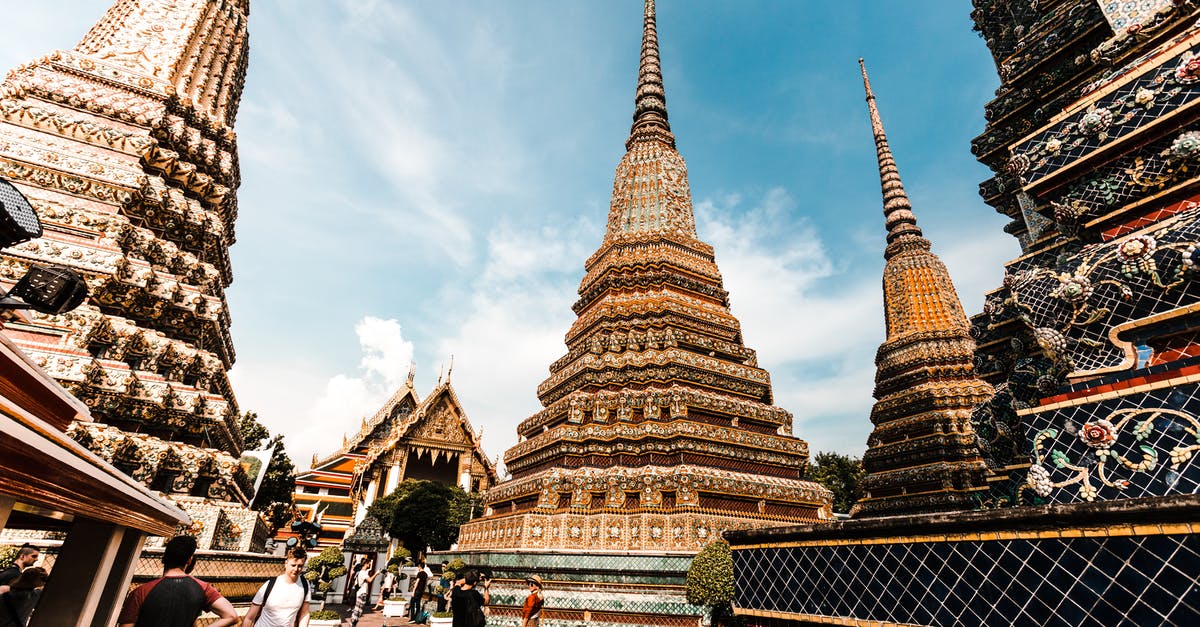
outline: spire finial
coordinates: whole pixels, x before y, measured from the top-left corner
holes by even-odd
[[[635,99],[635,109],[629,144],[640,131],[654,131],[665,132],[671,145],[675,145],[670,133],[660,62],[656,26],[655,0],[645,0],[644,26],[637,89]]]
[[[916,241],[923,242],[924,247],[928,248],[928,242],[923,237],[921,229],[916,225],[916,219],[902,183],[896,164],[889,147],[884,129],[877,109],[875,96],[872,90],[863,58],[858,59],[862,75],[876,147],[881,181],[888,247],[884,254],[886,259],[898,252],[898,248],[892,245],[898,242]]]

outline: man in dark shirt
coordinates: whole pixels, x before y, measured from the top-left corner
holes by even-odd
[[[186,535],[173,537],[166,545],[163,556],[164,573],[162,577],[143,584],[129,593],[117,621],[120,627],[191,627],[204,609],[209,609],[220,618],[208,627],[233,627],[240,620],[231,603],[226,599],[210,584],[189,576],[195,564],[196,538]]]
[[[12,564],[0,572],[0,593],[6,592],[9,586],[20,574],[25,569],[35,564],[40,557],[40,553],[38,549],[29,544],[23,544],[19,550]]]

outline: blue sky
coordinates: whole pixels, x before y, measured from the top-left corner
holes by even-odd
[[[615,170],[630,124],[641,33],[641,0],[461,2],[251,0],[251,62],[237,125],[243,179],[229,299],[238,361],[231,375],[241,409],[258,411],[272,431],[283,431],[298,464],[331,451],[404,380],[410,359],[417,361],[417,391],[424,396],[454,354],[453,382],[491,457],[516,443],[515,425],[539,407],[534,390],[560,355],[584,261],[601,242]],[[856,59],[865,56],[893,151],[922,228],[950,269],[968,314],[980,310],[983,292],[1000,284],[1002,263],[1018,254],[1017,242],[1000,230],[1007,221],[981,202],[975,188],[989,173],[970,156],[969,141],[984,128],[983,106],[999,83],[985,44],[971,29],[968,0],[725,1],[659,0],[658,26],[670,121],[687,164],[700,237],[713,245],[746,340],[772,375],[777,404],[795,414],[795,433],[819,449],[862,455],[868,433],[875,351],[883,336],[880,278],[884,234],[877,167]],[[0,40],[0,69],[73,45],[109,5],[106,1],[48,0],[6,8],[7,36]]]

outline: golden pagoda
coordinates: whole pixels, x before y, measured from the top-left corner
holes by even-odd
[[[686,168],[669,125],[659,58],[654,1],[647,0],[633,125],[616,172],[606,233],[598,250],[588,259],[573,309],[579,316],[566,335],[567,354],[550,365],[550,375],[537,389],[543,409],[518,425],[519,442],[503,458],[512,478],[486,492],[487,515],[462,527],[458,550],[525,549],[615,551],[694,552],[726,531],[831,519],[830,494],[824,487],[801,479],[808,457],[807,443],[791,435],[792,415],[773,404],[770,378],[744,343],[710,245],[697,237]]]
[[[69,267],[85,276],[91,296],[86,304],[62,316],[28,313],[3,332],[37,364],[88,406],[95,422],[77,422],[72,429],[73,437],[147,486],[169,496],[190,513],[202,548],[247,550],[266,539],[256,512],[245,509],[254,489],[237,463],[243,445],[237,428],[238,408],[226,373],[235,360],[225,290],[233,278],[227,249],[233,242],[240,178],[234,124],[247,67],[248,0],[119,0],[72,50],[61,50],[12,70],[0,87],[0,176],[11,181],[31,202],[44,225],[45,237],[6,249],[0,260],[0,282],[11,284],[32,264],[52,263]]]
[[[917,225],[884,132],[865,66],[859,59],[877,151],[887,232],[883,284],[887,336],[876,355],[877,375],[871,419],[874,426],[862,464],[867,474],[861,484],[862,495],[850,513],[856,517],[967,509],[973,505],[973,492],[985,489],[986,462],[981,458],[971,423],[972,409],[992,396],[993,388],[975,376],[973,365],[975,342],[970,338],[968,322],[948,272]]]

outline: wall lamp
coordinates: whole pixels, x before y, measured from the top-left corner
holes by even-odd
[[[0,296],[0,310],[31,309],[48,314],[61,314],[78,307],[88,296],[86,281],[79,273],[61,266],[32,266],[10,291]],[[0,249],[43,236],[43,231],[39,218],[29,201],[7,180],[0,178]]]

